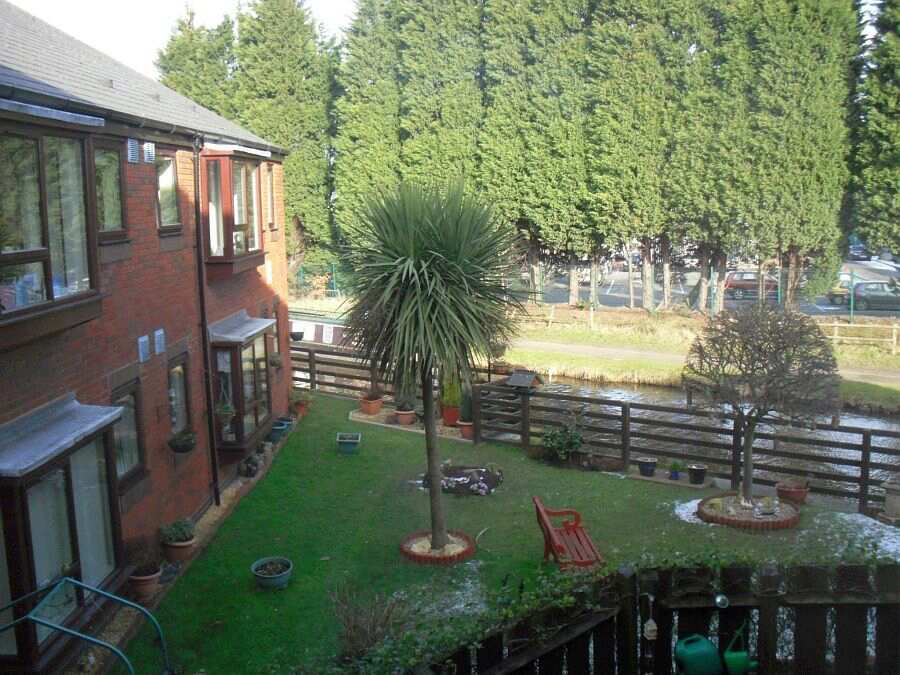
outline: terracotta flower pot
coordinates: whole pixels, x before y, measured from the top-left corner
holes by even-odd
[[[377,415],[381,410],[383,403],[383,398],[381,397],[374,399],[369,399],[364,397],[360,399],[360,408],[363,414],[368,415]]]
[[[796,504],[805,504],[809,490],[808,486],[803,486],[784,483],[776,483],[776,489],[779,499],[791,501]]]
[[[446,426],[456,426],[459,419],[460,409],[458,406],[442,406],[441,412],[443,424]]]
[[[294,409],[298,419],[302,419],[307,413],[309,408],[309,401],[298,401],[294,403]]]
[[[188,541],[182,542],[171,542],[163,543],[163,547],[166,557],[170,562],[177,563],[185,562],[191,558],[194,550],[195,538],[193,538]]]
[[[406,411],[396,410],[395,413],[397,419],[397,423],[401,425],[411,425],[415,423],[416,419],[416,414],[414,410]]]
[[[154,574],[150,575],[129,576],[129,581],[130,587],[136,601],[142,604],[146,603],[154,597],[159,587],[159,581],[161,574],[161,569]]]
[[[461,437],[468,440],[472,440],[474,437],[474,426],[472,422],[468,422],[458,421],[456,426],[459,428]]]

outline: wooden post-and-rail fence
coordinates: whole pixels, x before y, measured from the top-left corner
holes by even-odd
[[[473,421],[475,443],[484,440],[518,445],[526,449],[539,444],[546,429],[576,422],[584,440],[580,453],[573,453],[572,461],[581,464],[589,456],[613,457],[627,467],[636,464],[638,456],[646,456],[708,465],[708,476],[727,479],[736,490],[741,479],[743,433],[734,416],[690,405],[662,405],[573,394],[550,390],[520,391],[490,381],[498,378],[491,369],[480,369],[476,375],[485,382],[473,387]],[[859,512],[867,512],[884,498],[879,489],[884,480],[900,472],[900,431],[828,424],[810,430],[785,422],[771,421],[756,431],[754,449],[754,481],[769,486],[781,480],[809,478],[813,492],[857,500]],[[293,385],[340,395],[357,397],[369,389],[374,376],[370,366],[351,350],[334,346],[300,342],[292,344]],[[377,382],[389,396],[394,393],[389,383]]]
[[[720,569],[705,567],[635,570],[624,568],[597,583],[567,616],[562,610],[545,610],[477,640],[477,646],[465,646],[429,665],[431,672],[454,675],[475,673],[497,675],[509,673],[633,675],[640,673],[671,675],[675,672],[674,649],[677,640],[696,634],[715,640],[722,654],[736,637],[759,663],[758,673],[795,673],[799,675],[900,674],[900,564],[883,565],[801,566],[727,566]],[[642,630],[651,618],[656,625],[656,634]]]

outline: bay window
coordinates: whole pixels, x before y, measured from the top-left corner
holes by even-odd
[[[261,265],[263,260],[261,224],[262,225],[261,171],[258,161],[226,152],[204,153],[201,170],[201,179],[203,194],[204,223],[207,230],[207,273],[214,278],[227,277]]]
[[[269,430],[271,419],[269,356],[269,345],[275,320],[264,318],[253,318],[243,311],[210,326],[210,339],[213,349],[213,361],[215,368],[215,406],[217,413],[217,430],[220,447],[224,449],[244,449],[252,446],[254,441]]]
[[[92,289],[92,283],[84,163],[84,141],[78,137],[44,134],[20,130],[15,133],[0,130],[0,316],[85,293]]]

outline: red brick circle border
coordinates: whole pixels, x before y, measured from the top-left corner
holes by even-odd
[[[406,537],[400,544],[400,551],[403,556],[412,562],[420,564],[444,566],[458,563],[469,559],[475,554],[476,546],[474,539],[464,532],[456,530],[448,530],[448,533],[463,540],[466,545],[463,550],[455,554],[443,557],[431,556],[417,553],[411,550],[411,544],[416,540],[431,534],[430,530],[422,530],[413,533]]]
[[[733,492],[708,497],[700,501],[697,508],[697,516],[706,523],[718,524],[751,531],[770,531],[795,528],[800,521],[800,512],[798,506],[781,500],[781,506],[793,513],[777,519],[758,520],[758,519],[716,513],[704,509],[707,502],[713,499],[737,495]]]

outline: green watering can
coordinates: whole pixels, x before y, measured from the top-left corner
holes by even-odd
[[[692,635],[677,642],[675,649],[675,662],[681,675],[744,675],[758,667],[758,663],[751,659],[744,646],[744,632],[746,623],[735,633],[724,654],[720,656],[716,647],[710,640],[700,635]],[[740,649],[735,649],[738,642]]]

